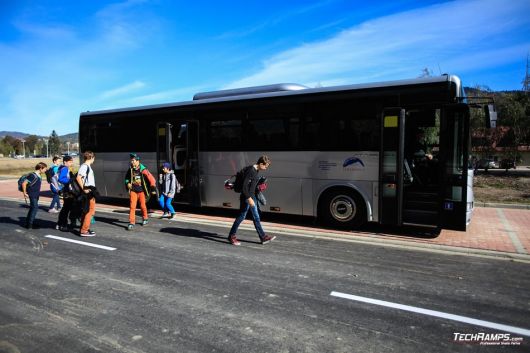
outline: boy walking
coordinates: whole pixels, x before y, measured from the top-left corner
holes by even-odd
[[[52,164],[50,167],[51,171],[47,172],[51,175],[51,179],[49,181],[50,185],[50,189],[52,193],[52,200],[48,212],[51,213],[56,213],[60,212],[61,207],[60,200],[60,196],[59,194],[60,188],[57,182],[57,178],[52,177],[57,174],[59,169],[60,165],[61,158],[55,155],[52,160]]]
[[[94,173],[91,167],[95,160],[95,154],[91,151],[86,151],[83,155],[84,162],[80,167],[75,181],[79,184],[84,194],[85,200],[83,201],[84,205],[81,220],[80,237],[92,237],[96,235],[96,233],[90,229],[91,220],[95,213],[96,200],[95,199],[95,178]]]
[[[150,197],[149,188],[151,189],[151,193],[156,194],[156,180],[145,166],[140,163],[140,157],[134,153],[130,153],[130,160],[131,166],[128,170],[125,177],[125,184],[130,196],[130,209],[128,230],[133,230],[135,222],[135,216],[137,203],[139,201],[143,219],[141,224],[143,226],[148,224],[148,214],[146,204]]]
[[[30,202],[30,206],[25,222],[25,227],[28,229],[33,229],[38,228],[34,223],[35,217],[38,210],[38,203],[41,187],[42,182],[40,174],[45,173],[47,169],[47,165],[43,162],[39,162],[35,167],[35,171],[27,176],[26,180],[23,181],[22,186],[22,191],[25,199],[29,198]]]
[[[240,196],[240,215],[235,220],[229,234],[228,239],[231,244],[237,246],[241,245],[240,241],[237,239],[236,234],[239,226],[246,217],[248,211],[251,210],[254,225],[260,239],[262,245],[270,242],[276,238],[275,236],[266,235],[261,225],[258,207],[256,197],[256,188],[259,181],[258,173],[263,170],[267,169],[271,163],[271,161],[268,156],[263,155],[258,159],[257,163],[246,168],[246,173],[243,180],[242,189]]]
[[[58,221],[56,227],[56,229],[63,231],[73,230],[76,225],[76,221],[79,215],[77,202],[71,193],[63,191],[63,206],[59,214]],[[73,160],[71,156],[65,156],[63,159],[63,165],[59,167],[58,174],[58,182],[63,185],[67,185],[71,182],[77,182],[71,170],[73,164]],[[68,218],[70,221],[70,225],[68,225]]]
[[[162,218],[166,218],[173,219],[175,214],[174,209],[171,203],[176,193],[180,192],[180,185],[177,180],[173,170],[171,170],[171,166],[169,162],[162,163],[162,174],[159,175],[159,181],[161,193],[159,200],[160,207],[162,208],[163,212]]]

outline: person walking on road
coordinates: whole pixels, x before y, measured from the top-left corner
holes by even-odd
[[[256,188],[259,181],[259,172],[265,170],[270,166],[271,162],[270,158],[268,156],[262,155],[255,164],[244,169],[246,172],[244,176],[240,198],[240,215],[236,218],[228,235],[228,241],[233,245],[239,246],[241,244],[236,235],[239,226],[246,217],[247,213],[250,209],[253,218],[253,222],[261,242],[261,244],[266,244],[277,238],[274,236],[266,235],[261,225],[259,211],[256,198]]]
[[[52,160],[52,164],[49,169],[51,170],[47,172],[51,177],[51,179],[47,181],[50,183],[50,189],[52,193],[52,200],[48,212],[51,213],[59,213],[61,209],[60,194],[59,196],[60,188],[56,182],[57,178],[54,179],[53,176],[57,174],[59,169],[60,165],[61,158],[55,155]]]
[[[38,204],[42,182],[40,175],[46,172],[47,168],[46,164],[40,161],[35,167],[35,171],[27,175],[26,179],[22,183],[22,189],[23,195],[25,199],[29,198],[30,202],[30,206],[25,222],[25,227],[28,229],[38,228],[34,223],[35,218],[38,210]]]
[[[160,206],[164,212],[161,218],[165,218],[174,219],[175,211],[171,203],[176,193],[180,192],[181,187],[175,175],[173,170],[171,170],[171,164],[167,162],[162,164],[162,172],[159,176],[160,193],[159,202]]]
[[[96,235],[94,231],[90,229],[91,220],[95,213],[96,201],[95,197],[97,192],[94,173],[91,167],[95,160],[95,154],[91,151],[87,151],[83,153],[84,162],[80,167],[76,177],[76,181],[80,185],[83,192],[82,211],[80,234],[83,237],[92,237]]]
[[[149,201],[150,194],[156,194],[156,180],[146,167],[140,163],[140,157],[135,153],[130,153],[130,162],[131,166],[126,173],[125,180],[125,184],[130,196],[130,206],[128,230],[133,230],[135,223],[135,216],[137,204],[139,201],[143,219],[141,225],[144,226],[148,224],[148,215],[146,201]]]
[[[72,182],[78,183],[71,170],[74,162],[72,156],[65,156],[63,159],[63,165],[60,166],[58,172],[58,181],[63,187],[62,195],[63,197],[63,206],[59,214],[56,229],[63,231],[73,230],[76,226],[77,220],[80,216],[79,211],[80,208],[75,196],[63,188],[67,185]],[[70,220],[70,224],[68,224],[68,220]]]

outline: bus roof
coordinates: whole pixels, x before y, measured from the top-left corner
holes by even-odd
[[[326,87],[308,88],[306,86],[295,84],[280,84],[242,88],[200,93],[197,93],[192,101],[188,101],[123,108],[95,111],[89,111],[81,113],[81,116],[86,116],[103,114],[166,108],[181,106],[198,105],[228,101],[232,101],[284,96],[336,92],[398,86],[410,86],[433,83],[444,82],[453,82],[456,87],[456,97],[462,97],[462,92],[461,81],[458,76],[445,74],[441,76],[379,82]]]

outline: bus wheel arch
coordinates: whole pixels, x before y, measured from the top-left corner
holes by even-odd
[[[347,186],[337,186],[328,188],[319,196],[317,216],[321,220],[336,227],[347,228],[358,228],[367,222],[367,210],[366,201],[359,191]]]

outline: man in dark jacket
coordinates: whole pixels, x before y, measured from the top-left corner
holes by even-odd
[[[250,209],[252,213],[253,221],[254,225],[260,239],[261,244],[265,244],[275,239],[275,236],[266,235],[261,225],[259,213],[255,193],[256,187],[259,181],[258,171],[266,170],[272,162],[267,156],[261,156],[255,164],[246,169],[246,173],[244,179],[242,189],[240,196],[240,215],[235,220],[229,234],[228,239],[231,244],[237,246],[241,244],[236,236],[237,231],[239,226],[246,217],[247,213]]]

